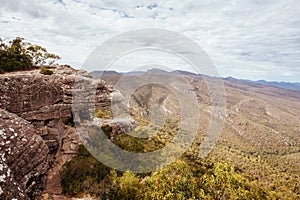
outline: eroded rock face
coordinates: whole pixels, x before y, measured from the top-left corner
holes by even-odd
[[[65,124],[72,119],[71,108],[71,100],[70,100],[72,85],[74,82],[75,71],[70,68],[62,68],[65,70],[58,71],[56,75],[50,76],[41,75],[38,72],[34,74],[19,73],[15,74],[5,74],[0,76],[0,91],[1,95],[0,100],[0,108],[4,109],[12,113],[14,113],[26,120],[30,121],[37,130],[37,132],[46,142],[50,149],[50,153],[55,154],[59,148]]]
[[[0,193],[0,199],[41,199],[42,192],[46,187],[46,192],[50,194],[61,194],[59,171],[64,163],[77,154],[77,145],[81,143],[74,127],[72,112],[72,104],[74,85],[76,74],[80,73],[88,79],[89,78],[87,74],[74,69],[68,66],[62,66],[53,69],[54,73],[52,76],[41,75],[38,70],[0,74],[0,106],[2,117],[0,123],[0,131],[3,127],[3,133],[0,138],[0,153],[5,156],[0,158],[0,182],[1,186]],[[109,92],[104,83],[100,81],[93,81],[96,85],[96,94],[91,101],[98,107],[104,107],[109,106],[110,101]],[[5,183],[1,182],[3,173],[5,175]],[[4,139],[4,138],[12,137],[10,142]],[[8,173],[12,174],[8,179],[7,175]],[[83,101],[89,99],[84,97]]]
[[[37,135],[33,126],[27,121],[21,118],[16,115],[0,109],[0,187],[0,199],[38,199],[41,195],[44,189],[47,176],[47,173],[49,166],[48,154],[49,150],[43,139]]]
[[[47,76],[39,74],[38,70],[35,71],[12,73],[0,75],[0,108],[16,114],[31,123],[36,128],[37,134],[43,138],[48,146],[51,154],[55,155],[59,150],[63,138],[65,137],[63,133],[67,127],[65,126],[72,126],[72,96],[74,87],[75,77],[78,71],[68,66],[61,66],[53,70],[56,72],[51,76]],[[109,105],[109,92],[104,83],[100,81],[96,87],[96,95],[92,102],[101,107]]]

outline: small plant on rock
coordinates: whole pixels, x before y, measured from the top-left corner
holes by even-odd
[[[54,72],[51,70],[45,67],[43,67],[40,69],[40,73],[44,75],[52,75]]]

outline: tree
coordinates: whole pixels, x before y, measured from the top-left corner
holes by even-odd
[[[34,45],[28,42],[24,42],[24,38],[18,37],[6,43],[0,38],[0,73],[11,71],[24,70],[28,70],[40,65],[46,65],[44,64],[50,65],[54,64],[60,57],[54,54],[48,53],[46,49],[38,45]]]
[[[29,43],[26,44],[30,45],[25,49],[25,53],[31,56],[32,60],[34,65],[46,65],[44,64],[53,65],[56,60],[60,59],[60,57],[54,54],[48,53],[46,49],[38,45],[32,45]]]
[[[1,45],[0,46],[0,72],[2,73],[8,71],[23,70],[27,70],[32,68],[33,67],[31,58],[29,55],[22,53],[22,51],[21,38],[17,38],[9,42],[9,44],[5,44],[0,38]]]

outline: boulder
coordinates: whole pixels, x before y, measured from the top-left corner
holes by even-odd
[[[34,127],[27,121],[21,118],[16,115],[0,109],[0,184],[0,199],[38,199],[41,195],[46,185],[47,173],[49,166],[48,154],[49,150],[45,142],[40,136],[36,134]]]

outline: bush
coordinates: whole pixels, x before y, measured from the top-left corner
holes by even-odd
[[[142,184],[143,192],[143,199],[185,199],[195,199],[198,195],[199,188],[199,184],[197,181],[197,177],[193,175],[191,167],[184,161],[179,160],[174,163],[157,172],[153,172],[151,176],[147,178],[145,178]]]
[[[112,181],[113,179],[113,184],[111,188],[102,196],[102,200],[116,199],[129,200],[139,199],[140,195],[141,196],[140,192],[142,192],[140,182],[140,178],[135,174],[129,171],[125,172],[121,177],[117,177],[115,171],[112,172],[114,172],[111,177]]]
[[[40,69],[40,73],[44,75],[52,75],[54,72],[51,70],[47,68],[44,67]]]
[[[101,186],[104,179],[109,173],[110,169],[94,158],[90,154],[87,150],[83,145],[79,145],[79,155],[63,165],[63,168],[61,172],[61,183],[64,193],[72,196],[77,195],[83,193],[97,194],[101,193],[101,189],[105,186]]]
[[[205,174],[202,178],[202,183],[204,187],[205,192],[213,196],[214,199],[250,199],[246,196],[250,193],[245,188],[246,179],[239,175],[234,172],[234,170],[233,165],[225,163],[216,163],[214,170],[212,174]]]
[[[108,119],[112,118],[112,114],[111,110],[107,109],[104,109],[102,110],[98,108],[95,110],[95,117],[98,118]]]
[[[28,70],[33,68],[33,65],[30,56],[28,56],[28,55],[16,52],[10,49],[4,50],[6,49],[0,49],[0,71],[1,73],[13,71],[22,70]]]

